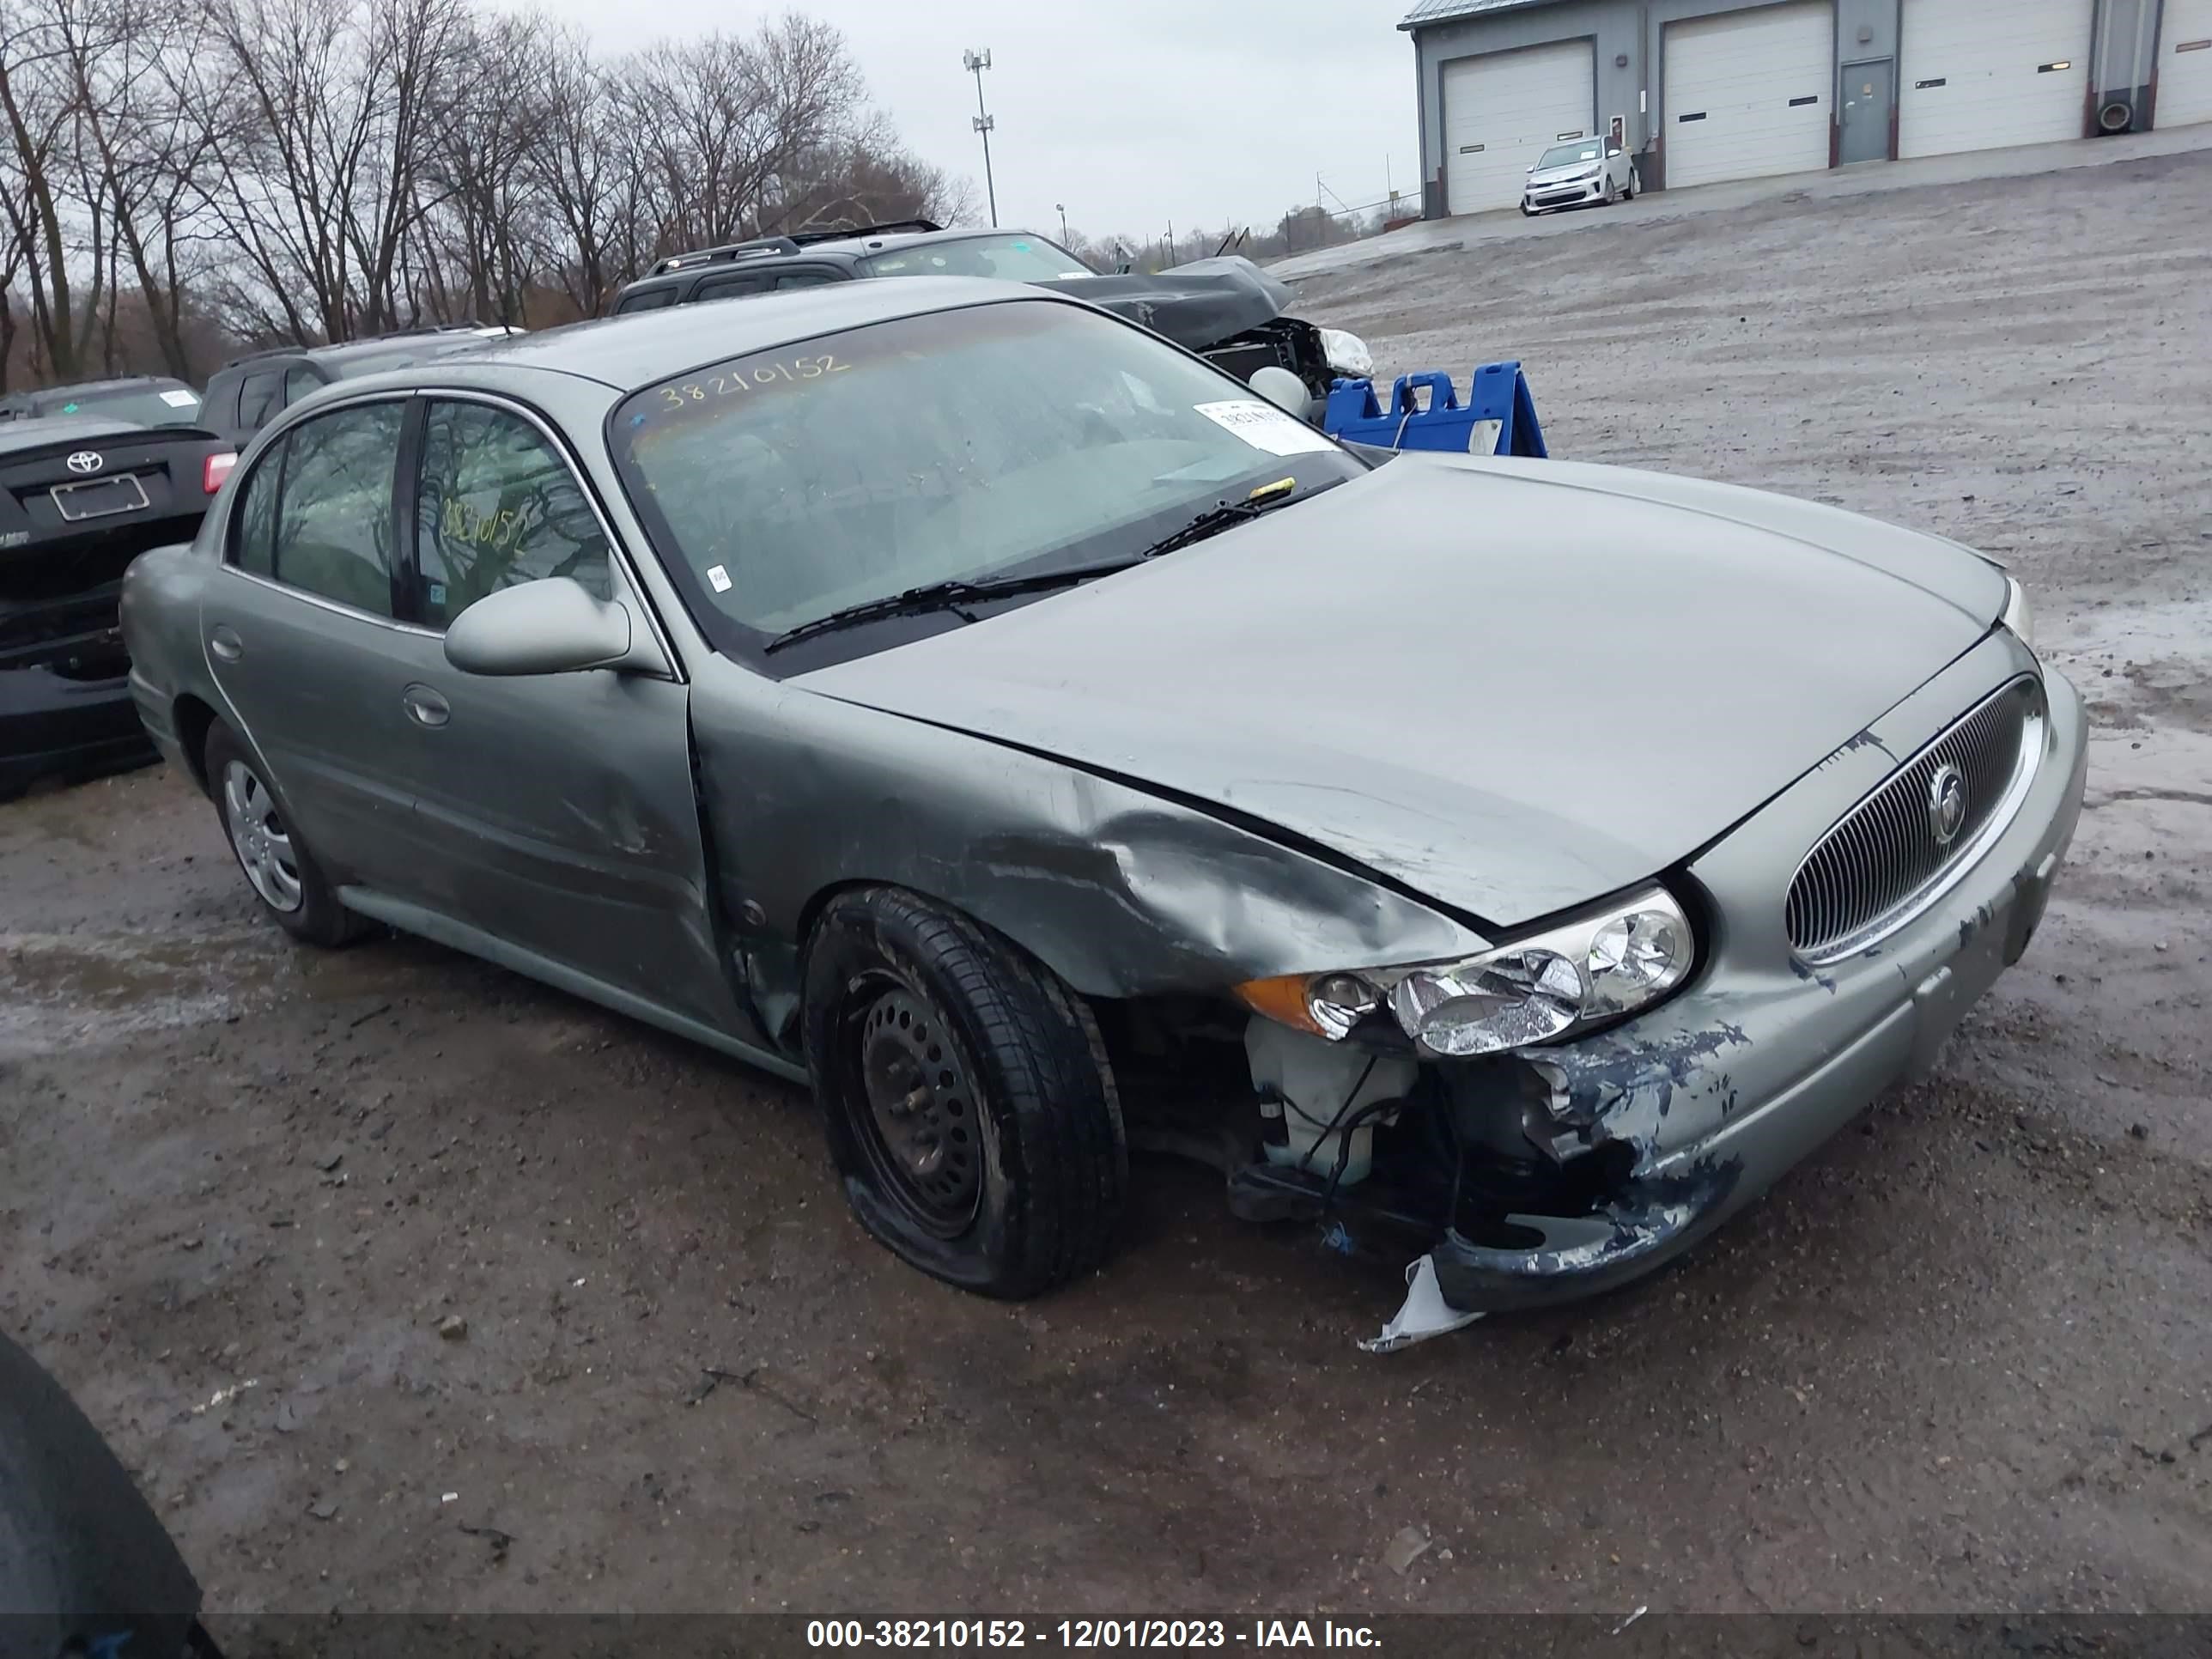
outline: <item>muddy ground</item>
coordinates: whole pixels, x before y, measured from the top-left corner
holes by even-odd
[[[1773,486],[1917,524],[2002,554],[2034,587],[2048,653],[2088,691],[2098,723],[2088,811],[2043,933],[1922,1086],[1900,1091],[1680,1268],[1592,1307],[1491,1322],[1386,1360],[1352,1349],[1395,1306],[1390,1276],[1225,1219],[1212,1179],[1172,1165],[1144,1165],[1126,1252],[1103,1277],[1020,1310],[962,1297],[892,1264],[846,1218],[801,1095],[682,1043],[432,946],[389,938],[331,957],[301,952],[258,921],[205,803],[158,769],[0,808],[0,1321],[57,1370],[138,1472],[220,1608],[1079,1610],[2212,1608],[2212,1128],[2207,1120],[2212,617],[2212,155],[1970,185],[1781,204],[1753,216],[1603,220],[1514,247],[1437,252],[1310,283],[1304,309],[1366,332],[1391,368],[1522,357],[1556,450]],[[1402,1576],[1382,1556],[1409,1525],[1435,1541]]]

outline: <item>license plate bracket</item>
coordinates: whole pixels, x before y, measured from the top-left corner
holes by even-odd
[[[73,523],[145,509],[149,502],[137,476],[126,472],[111,477],[52,486],[49,494],[58,512],[65,521]]]

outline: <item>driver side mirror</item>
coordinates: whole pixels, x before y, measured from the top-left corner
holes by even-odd
[[[562,673],[619,665],[630,651],[633,635],[630,615],[623,605],[598,599],[571,577],[548,577],[497,590],[471,605],[449,624],[444,641],[444,655],[453,667],[471,674],[501,677]]]

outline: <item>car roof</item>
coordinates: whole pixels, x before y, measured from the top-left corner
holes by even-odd
[[[514,366],[563,373],[629,392],[702,366],[893,319],[994,302],[1081,303],[1027,284],[969,276],[917,276],[896,281],[837,283],[719,303],[669,307],[588,321],[525,335],[434,364],[436,373]],[[355,387],[373,388],[420,381],[432,365],[424,363],[355,380]]]
[[[789,248],[775,247],[773,238],[757,239],[757,245],[738,245],[744,251],[734,258],[709,258],[710,249],[679,257],[687,262],[670,270],[657,270],[622,287],[621,295],[677,285],[702,276],[828,258],[842,263],[915,246],[1019,235],[1049,241],[1039,234],[1012,228],[969,228],[916,231],[856,232],[850,235],[822,235]]]
[[[319,363],[342,366],[350,361],[414,348],[428,354],[465,350],[477,345],[513,337],[498,332],[501,325],[453,325],[405,331],[331,344],[282,346],[253,352],[225,363],[217,374],[235,370],[243,374],[279,368],[287,361],[306,359]]]

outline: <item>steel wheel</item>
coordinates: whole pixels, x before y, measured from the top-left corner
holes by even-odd
[[[910,987],[880,978],[856,987],[848,1006],[848,1031],[857,1049],[854,1075],[863,1098],[852,1103],[852,1116],[868,1164],[915,1224],[937,1237],[955,1238],[969,1227],[981,1197],[982,1164],[975,1117],[975,1091],[943,1017]]]
[[[304,901],[304,889],[293,844],[266,787],[245,763],[233,758],[224,764],[222,777],[226,822],[240,865],[257,893],[271,908],[283,913],[297,912]]]

